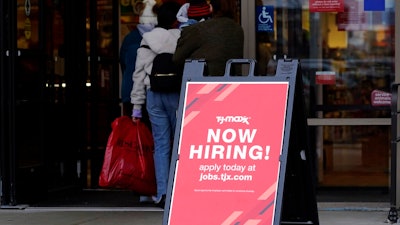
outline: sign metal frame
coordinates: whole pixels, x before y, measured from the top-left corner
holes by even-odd
[[[171,210],[174,205],[174,198],[180,193],[174,193],[174,186],[176,182],[176,177],[181,173],[178,168],[179,160],[187,160],[179,156],[181,136],[183,127],[184,108],[186,101],[188,86],[200,83],[232,83],[243,84],[268,83],[287,83],[287,99],[285,99],[286,109],[284,117],[283,134],[279,161],[278,176],[275,177],[277,183],[273,209],[271,225],[290,224],[319,224],[316,200],[314,191],[315,185],[313,161],[315,156],[310,152],[306,132],[307,128],[303,102],[301,74],[298,60],[290,59],[286,59],[278,60],[277,72],[275,76],[254,76],[255,60],[249,59],[233,59],[227,62],[226,70],[224,76],[203,76],[206,67],[206,63],[204,59],[186,60],[183,77],[181,93],[174,139],[166,203],[163,218],[163,225],[171,225],[190,224],[189,220],[175,223],[171,223]],[[248,65],[248,74],[239,76],[230,75],[231,67],[237,64]],[[224,225],[233,224],[237,225],[246,223],[244,221],[228,221],[215,223]],[[196,204],[194,201],[192,205],[188,205],[184,212],[178,213],[189,214],[191,210],[196,210]],[[212,199],[210,199],[210,204],[213,204]],[[252,97],[250,92],[248,97]]]

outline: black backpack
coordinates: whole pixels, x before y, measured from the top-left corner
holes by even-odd
[[[182,79],[182,74],[179,69],[177,65],[172,61],[173,54],[169,53],[161,53],[157,54],[153,61],[153,64],[151,74],[149,74],[151,90],[155,92],[180,92]],[[150,48],[147,46],[141,46],[143,47]]]

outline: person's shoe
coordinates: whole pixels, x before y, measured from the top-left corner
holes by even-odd
[[[153,202],[152,196],[140,196],[139,199],[140,204],[145,205],[154,203]]]
[[[154,202],[156,206],[164,209],[165,205],[166,197],[166,195],[162,195],[159,199],[155,199]]]

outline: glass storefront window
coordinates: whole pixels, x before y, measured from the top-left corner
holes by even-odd
[[[322,160],[320,160],[320,172],[318,181],[321,186],[364,186],[383,187],[388,186],[389,179],[388,179],[390,143],[390,130],[389,126],[325,126],[323,128],[324,140]]]
[[[394,20],[394,0],[377,1],[351,0],[322,1],[314,0],[255,0],[255,49],[259,75],[275,75],[276,60],[282,58],[300,59],[308,119],[320,119],[321,124],[315,127],[316,133],[314,141],[320,164],[318,173],[321,186],[388,186],[388,174],[390,126],[384,124],[373,126],[368,125],[354,126],[354,124],[346,124],[347,120],[364,119],[390,118],[390,94],[395,75],[394,50],[395,25]],[[333,127],[332,122],[324,124],[324,120],[348,119]],[[377,179],[363,179],[371,175]],[[360,177],[366,182],[350,177]],[[345,182],[338,182],[342,179],[348,180]]]

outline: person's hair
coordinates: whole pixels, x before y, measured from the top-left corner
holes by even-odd
[[[165,2],[159,6],[154,6],[156,7],[152,10],[157,14],[157,19],[158,23],[157,27],[162,27],[160,28],[168,29],[175,28],[174,25],[175,25],[177,20],[176,15],[178,12],[181,6],[180,4],[174,1],[167,1]]]
[[[136,1],[133,5],[133,14],[136,15],[140,15],[138,16],[142,15],[143,12],[146,6],[146,4],[149,4],[149,2],[143,2],[143,0],[139,0],[141,1]],[[155,4],[152,9],[152,12],[155,13],[154,10],[155,8],[160,6],[162,3],[161,1],[157,0],[155,2]]]
[[[215,17],[227,17],[235,20],[236,22],[238,18],[237,11],[237,5],[236,0],[211,0],[210,3],[212,5],[213,15]]]
[[[137,2],[136,2],[133,7],[133,11],[134,15],[141,15],[145,7],[145,3],[144,3],[141,1]]]

